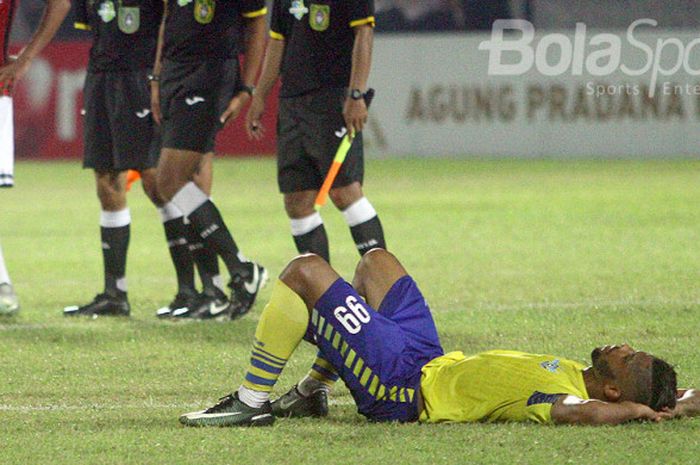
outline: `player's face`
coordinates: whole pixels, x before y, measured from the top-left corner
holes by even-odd
[[[601,375],[609,380],[613,380],[623,393],[621,400],[625,400],[626,392],[631,394],[637,391],[637,388],[644,379],[650,378],[650,372],[653,359],[652,356],[645,352],[635,350],[627,344],[607,346],[594,349],[591,355],[594,369]]]

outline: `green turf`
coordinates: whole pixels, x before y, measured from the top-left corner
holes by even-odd
[[[370,425],[354,412],[348,390],[339,387],[334,394],[331,415],[327,420],[285,420],[268,429],[184,429],[177,423],[178,414],[207,405],[239,385],[260,308],[236,323],[173,323],[157,321],[153,311],[173,297],[174,280],[158,216],[137,187],[130,195],[133,221],[128,270],[133,317],[128,321],[63,319],[62,306],[89,301],[101,286],[101,256],[97,223],[99,212],[91,175],[74,163],[21,163],[17,168],[17,188],[0,193],[0,238],[23,308],[19,317],[0,320],[0,464],[99,464],[190,463],[204,464],[517,463],[630,463],[697,463],[700,452],[700,419],[658,425],[636,424],[613,428],[545,427],[534,425]],[[470,352],[500,347],[550,353],[583,361],[595,345],[625,341],[665,356],[679,368],[681,385],[700,384],[700,266],[700,162],[604,162],[409,160],[384,160],[368,162],[367,191],[384,223],[390,248],[402,259],[430,301],[445,348]],[[219,160],[216,165],[214,197],[243,251],[277,274],[294,252],[271,160]],[[341,215],[328,206],[324,211],[334,264],[349,278],[357,257]],[[278,389],[286,388],[304,373],[315,351],[306,344],[290,363]]]

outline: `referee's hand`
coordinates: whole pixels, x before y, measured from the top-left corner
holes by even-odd
[[[220,117],[220,121],[224,126],[228,125],[230,121],[236,119],[242,110],[244,106],[250,98],[249,94],[245,92],[240,92],[232,98],[227,108],[224,112]]]
[[[254,140],[260,140],[264,135],[264,128],[261,122],[261,118],[264,112],[265,107],[265,103],[264,99],[260,97],[257,94],[253,96],[251,104],[246,116],[245,127],[249,139]]]
[[[343,112],[343,116],[345,123],[345,125],[351,138],[358,133],[362,131],[364,125],[367,121],[368,115],[368,110],[364,99],[355,100],[349,97],[346,97]]]

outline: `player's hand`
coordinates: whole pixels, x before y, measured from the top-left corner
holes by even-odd
[[[8,63],[4,66],[0,67],[0,93],[6,92],[11,93],[14,84],[26,74],[31,64],[29,60],[24,60],[14,56],[9,56]]]
[[[260,140],[264,134],[264,128],[260,121],[265,109],[265,102],[263,98],[254,95],[252,99],[251,104],[246,116],[245,127],[249,139]]]
[[[637,404],[637,419],[642,420],[655,422],[659,422],[667,420],[674,418],[674,414],[670,410],[666,409],[658,412],[645,405],[641,404]]]
[[[151,101],[150,103],[151,107],[151,111],[153,119],[157,125],[161,125],[162,119],[162,113],[160,105],[160,87],[159,82],[154,80],[150,82],[151,96]]]
[[[676,407],[672,411],[675,417],[685,417],[700,416],[700,391],[693,389],[689,389],[687,390],[679,390],[678,392],[679,396]]]
[[[343,112],[343,116],[345,123],[345,125],[351,138],[356,134],[362,131],[364,125],[367,121],[368,115],[368,110],[364,99],[355,100],[349,97],[346,97]]]
[[[232,98],[227,108],[224,112],[220,117],[220,121],[224,126],[228,125],[229,121],[236,119],[242,110],[244,106],[251,98],[249,94],[245,92],[240,92]]]

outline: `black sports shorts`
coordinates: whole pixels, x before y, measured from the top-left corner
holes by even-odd
[[[345,96],[345,89],[321,89],[298,97],[280,98],[277,131],[277,157],[278,183],[280,192],[285,193],[320,189],[344,134],[343,130],[345,125],[342,113]],[[362,183],[364,174],[364,163],[362,137],[361,133],[356,135],[350,150],[334,182],[333,187],[344,187],[356,181]]]
[[[222,128],[219,117],[226,109],[236,90],[239,76],[239,64],[237,59],[222,60],[191,63],[165,62],[161,76],[160,93],[163,118],[162,129],[162,147],[205,153],[214,151],[216,133]]]
[[[159,155],[159,140],[154,130],[155,126],[150,109],[150,90],[147,79],[148,71],[144,69],[131,71],[88,72],[84,87],[84,167],[99,170],[121,170],[134,169],[140,170],[156,167]]]

